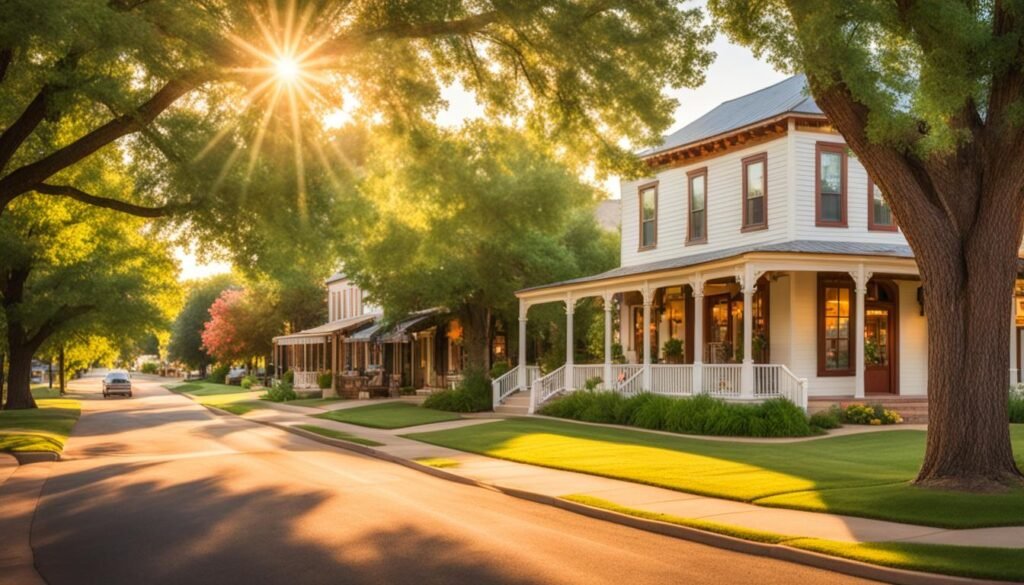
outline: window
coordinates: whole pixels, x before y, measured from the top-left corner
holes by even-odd
[[[707,169],[705,168],[688,173],[688,187],[689,209],[687,244],[692,244],[707,242],[706,192],[707,182]]]
[[[652,183],[640,187],[639,193],[640,215],[640,236],[639,249],[642,250],[656,247],[657,229],[657,183]]]
[[[872,182],[869,183],[868,212],[868,226],[869,230],[883,231],[896,231],[897,227],[890,207],[886,200],[883,192]]]
[[[855,374],[853,334],[855,330],[853,318],[855,308],[853,302],[853,283],[850,277],[819,275],[818,300],[819,325],[818,376],[849,376]]]
[[[766,204],[767,186],[766,166],[767,162],[767,154],[763,153],[743,159],[743,231],[750,231],[767,228]]]
[[[845,145],[826,142],[818,142],[816,149],[817,158],[816,169],[816,222],[817,226],[834,227],[847,227],[846,178],[847,165]]]

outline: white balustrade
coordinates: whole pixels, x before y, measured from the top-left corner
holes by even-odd
[[[677,396],[687,396],[692,395],[693,365],[667,364],[652,365],[652,373],[651,392],[658,394]]]
[[[581,389],[585,387],[586,383],[592,379],[596,378],[600,380],[597,385],[598,389],[605,389],[604,376],[604,364],[593,364],[579,365],[574,365],[573,381],[577,389]]]
[[[498,406],[509,396],[520,389],[518,384],[519,380],[519,366],[516,366],[498,378],[492,381],[493,401],[493,406]]]
[[[807,405],[807,379],[799,378],[783,364],[754,364],[754,397],[760,399],[768,399],[778,397],[785,397],[795,404],[806,409]]]
[[[563,366],[534,381],[532,388],[531,404],[533,408],[542,404],[557,394],[565,390],[565,367]]]
[[[741,390],[742,366],[738,364],[703,364],[703,386],[702,391],[713,396],[725,398],[739,398]]]
[[[629,377],[622,382],[618,384],[617,389],[618,392],[627,396],[630,396],[638,394],[643,391],[642,385],[643,379],[643,369],[642,367],[638,369]]]
[[[527,366],[526,370],[527,372],[527,378],[526,382],[527,388],[532,388],[534,382],[541,377],[541,372],[539,366]]]
[[[609,388],[614,388],[620,385],[637,373],[642,371],[643,366],[639,364],[612,364],[612,379],[608,385]]]
[[[318,380],[317,382],[318,372],[314,371],[294,371],[294,388],[318,388]]]

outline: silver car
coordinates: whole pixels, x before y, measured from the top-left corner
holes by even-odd
[[[131,378],[128,372],[121,370],[116,370],[107,374],[103,381],[103,393],[104,399],[112,394],[120,394],[128,397],[132,397],[132,391]]]

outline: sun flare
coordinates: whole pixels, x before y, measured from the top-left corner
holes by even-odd
[[[297,80],[301,73],[301,66],[293,57],[285,56],[276,60],[274,64],[275,76],[281,81],[287,83],[291,83]]]

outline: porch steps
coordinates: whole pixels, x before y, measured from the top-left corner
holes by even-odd
[[[928,424],[928,399],[923,397],[875,396],[869,395],[862,399],[856,399],[851,396],[819,397],[811,397],[808,402],[808,410],[810,414],[828,409],[833,405],[844,405],[856,403],[875,405],[880,403],[884,408],[895,411],[900,414],[906,423],[921,424]]]
[[[505,401],[494,409],[496,413],[508,415],[527,415],[529,408],[531,391],[519,391],[506,398]]]

